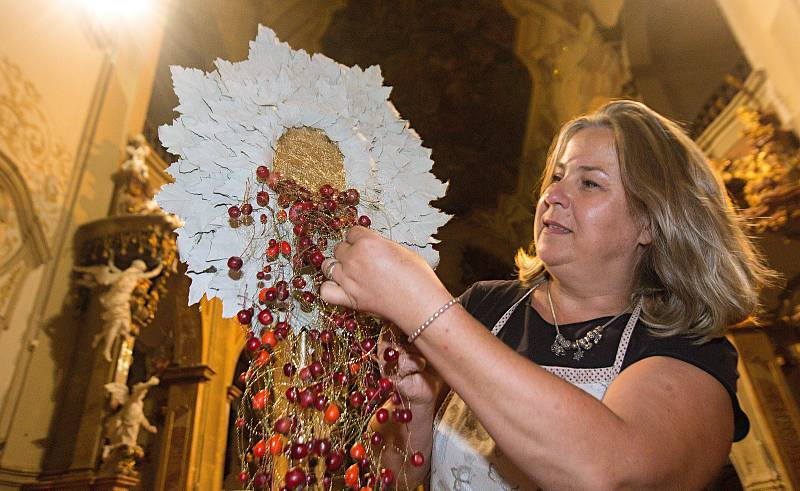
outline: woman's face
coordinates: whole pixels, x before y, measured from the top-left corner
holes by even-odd
[[[631,274],[639,256],[640,246],[650,242],[650,234],[638,225],[631,213],[621,180],[620,169],[612,131],[606,128],[587,128],[581,130],[571,138],[555,168],[552,181],[543,193],[537,204],[534,226],[534,238],[536,254],[549,269],[569,267],[578,272],[590,275],[607,275],[616,271]]]

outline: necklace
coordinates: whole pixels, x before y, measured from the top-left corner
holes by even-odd
[[[557,356],[564,356],[568,350],[574,350],[573,359],[577,361],[582,358],[585,350],[589,350],[601,340],[604,329],[628,310],[630,305],[621,312],[601,326],[594,327],[582,337],[573,341],[567,340],[561,333],[557,320],[553,302],[551,296],[550,281],[548,281],[547,290],[547,296],[557,334],[551,347],[551,351]]]

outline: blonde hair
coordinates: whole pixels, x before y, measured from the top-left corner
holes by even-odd
[[[608,103],[596,111],[566,123],[550,147],[540,189],[542,193],[550,185],[555,167],[570,139],[584,128],[608,128],[613,132],[624,190],[634,217],[650,230],[653,242],[646,247],[635,269],[632,299],[642,295],[645,299],[642,318],[654,336],[688,335],[705,341],[722,335],[726,327],[743,321],[756,312],[760,288],[775,278],[745,233],[743,221],[734,211],[720,177],[712,168],[702,151],[676,124],[644,105],[634,101],[621,100]],[[532,243],[528,254],[520,248],[515,258],[519,279],[528,287],[544,281],[547,274],[544,263],[534,255]]]

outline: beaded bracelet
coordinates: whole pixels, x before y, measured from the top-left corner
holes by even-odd
[[[456,298],[452,298],[452,299],[441,307],[430,317],[424,322],[413,332],[408,336],[408,342],[413,343],[421,334],[425,329],[433,323],[436,319],[453,305],[458,302]]]

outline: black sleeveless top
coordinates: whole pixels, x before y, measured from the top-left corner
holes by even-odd
[[[650,356],[668,356],[691,364],[710,374],[722,384],[730,395],[734,414],[734,442],[743,439],[749,431],[749,420],[741,409],[736,396],[737,366],[737,352],[731,343],[723,337],[698,345],[694,339],[680,336],[661,338],[651,336],[643,322],[639,321],[633,331],[622,366],[622,370],[636,362]],[[630,315],[626,313],[605,328],[602,341],[586,352],[580,360],[574,360],[572,356],[557,356],[549,350],[555,336],[554,326],[546,322],[527,301],[515,310],[498,336],[505,344],[532,361],[543,366],[558,366],[576,368],[597,368],[613,365],[620,338]],[[458,298],[468,312],[490,329],[512,304],[521,298],[529,290],[515,280],[476,282]],[[608,321],[610,316],[585,322],[559,325],[562,334],[568,339],[576,339],[583,336],[591,329]]]

